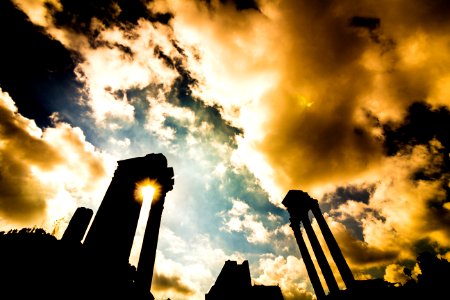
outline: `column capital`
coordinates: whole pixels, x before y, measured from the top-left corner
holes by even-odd
[[[293,218],[300,218],[308,213],[311,208],[312,203],[317,200],[312,199],[306,192],[299,190],[290,190],[285,197],[282,202],[282,203],[287,209],[292,219]]]

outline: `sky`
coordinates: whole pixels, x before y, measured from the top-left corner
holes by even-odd
[[[289,216],[281,202],[289,190],[301,189],[319,201],[320,207],[356,279],[382,278],[390,282],[402,283],[421,272],[414,260],[421,251],[430,251],[450,260],[450,136],[450,8],[445,0],[284,1],[280,0],[114,0],[82,1],[72,0],[4,0],[0,5],[0,230],[38,226],[60,237],[77,207],[82,206],[97,210],[119,160],[163,152],[175,174],[175,188],[167,194],[159,238],[152,292],[156,299],[204,299],[226,260],[249,261],[253,284],[279,285],[286,300],[315,298],[289,223]],[[129,261],[135,265],[139,250],[137,241]],[[142,237],[144,228],[139,227],[136,238]]]

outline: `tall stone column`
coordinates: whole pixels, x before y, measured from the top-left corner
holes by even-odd
[[[302,222],[315,255],[330,292],[335,292],[339,291],[339,288],[330,266],[323,251],[315,233],[312,227],[309,219],[307,213],[301,215],[301,220]]]
[[[143,157],[139,157],[118,161],[118,167],[115,172],[114,176],[94,219],[83,244],[92,259],[92,263],[96,265],[96,273],[92,274],[92,283],[96,285],[97,291],[113,286],[118,291],[122,288],[118,285],[126,285],[121,279],[128,269],[129,263],[129,257],[135,234],[141,208],[141,202],[137,200],[135,195],[137,184],[147,179],[156,181],[161,189],[161,196],[152,201],[151,210],[147,224],[138,268],[137,281],[149,288],[143,292],[145,299],[152,299],[150,288],[154,265],[159,230],[164,203],[164,198],[167,192],[173,189],[174,181],[174,173],[173,168],[167,166],[167,160],[162,153],[151,153]],[[98,287],[99,282],[103,282],[103,286]]]
[[[296,220],[302,222],[326,282],[330,293],[339,291],[336,279],[333,274],[331,268],[308,218],[308,212],[311,211],[316,219],[332,257],[335,262],[347,288],[351,288],[355,281],[350,269],[334,237],[323,216],[319,207],[318,201],[310,197],[306,192],[299,190],[289,190],[282,202],[290,214],[291,220]],[[304,243],[299,230],[296,231],[296,226],[292,227],[292,221],[291,226],[293,230],[300,248]],[[313,265],[307,268],[315,271],[310,274],[311,281],[315,281],[311,276],[317,276]],[[303,250],[301,255],[308,255],[307,250]]]
[[[164,207],[165,197],[165,193],[152,200],[152,202],[149,217],[146,225],[143,242],[139,258],[137,270],[137,282],[140,290],[144,293],[150,292],[155,262],[158,238],[162,214]]]
[[[347,288],[353,287],[354,282],[354,278],[352,273],[332,233],[322,214],[317,199],[312,203],[311,208],[312,212],[317,221],[323,236],[329,249],[332,256],[337,266],[343,280]]]
[[[173,189],[174,179],[173,180],[174,175],[173,168],[166,168],[159,173],[157,180],[159,195],[157,192],[152,200],[152,201],[149,215],[146,226],[137,269],[137,285],[141,293],[145,295],[151,295],[150,299],[154,298],[150,293],[154,268],[159,232],[165,199],[167,192]]]
[[[300,229],[300,224],[299,220],[293,220],[292,218],[290,219],[291,223],[290,226],[294,233],[299,249],[307,270],[307,272],[314,290],[317,298],[319,300],[325,299],[325,293],[321,283],[319,277],[307,248]]]

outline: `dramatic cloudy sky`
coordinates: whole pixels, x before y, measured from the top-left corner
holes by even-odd
[[[347,1],[217,0],[108,0],[88,1],[66,0],[0,0],[0,229],[39,226],[60,237],[78,205],[97,210],[119,160],[154,153],[164,153],[175,172],[175,187],[168,195],[162,220],[152,292],[157,299],[204,299],[226,260],[249,261],[254,284],[280,285],[285,299],[311,299],[314,294],[288,222],[290,218],[280,203],[290,189],[302,189],[318,200],[329,224],[356,278],[380,278],[401,283],[408,279],[404,267],[418,272],[414,265],[417,254],[427,249],[450,259],[450,205],[448,201],[450,170],[450,10],[446,0]],[[135,264],[138,250],[135,246],[130,261]]]

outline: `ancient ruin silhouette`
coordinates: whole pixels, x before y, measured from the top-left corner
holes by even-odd
[[[93,215],[93,211],[91,209],[83,207],[79,207],[75,212],[62,236],[62,240],[71,242],[75,243],[81,243],[86,233],[86,231],[90,223],[91,219]]]
[[[300,229],[300,221],[303,225],[327,285],[331,293],[335,293],[339,291],[339,287],[317,237],[315,234],[308,216],[308,212],[311,211],[315,217],[332,256],[344,281],[347,288],[353,287],[354,281],[354,277],[339,247],[320,210],[317,200],[311,198],[307,193],[300,190],[290,190],[287,194],[282,203],[287,209],[290,215],[290,224],[295,236],[309,276],[317,297],[320,300],[324,298],[325,293],[320,281],[319,277],[307,248]]]
[[[148,219],[138,263],[136,283],[138,291],[145,294],[150,292],[152,278],[161,219],[166,193],[173,189],[174,179],[173,168],[167,166],[167,160],[163,154],[149,154],[144,157],[140,157],[119,161],[116,171],[84,241],[84,245],[89,254],[102,265],[102,269],[109,269],[108,274],[113,274],[128,264],[142,203],[136,199],[136,185],[145,180],[155,181],[157,192],[152,200],[150,213]]]
[[[398,287],[381,279],[365,280],[355,280],[351,271],[321,211],[317,200],[310,197],[306,192],[299,190],[290,190],[285,197],[282,202],[290,214],[290,226],[293,231],[310,280],[318,300],[356,300],[363,299],[370,300],[381,299],[385,300],[404,299],[422,299],[426,298],[441,299],[447,293],[443,280],[450,277],[450,265],[448,261],[440,260],[428,253],[421,254],[418,258],[419,265],[423,273],[417,283],[413,280],[402,286]],[[313,229],[308,214],[310,210],[315,218],[332,257],[345,284],[346,289],[340,289],[323,250]],[[302,223],[314,254],[329,291],[327,295],[319,278],[319,274],[315,267],[307,247],[300,228]]]
[[[150,292],[160,225],[166,194],[174,187],[173,169],[167,166],[167,160],[163,154],[149,154],[145,156],[120,161],[110,185],[90,227],[93,212],[90,208],[78,207],[60,240],[38,228],[27,228],[0,233],[0,299],[115,299],[150,300],[154,298]],[[450,276],[450,262],[425,251],[416,258],[422,274],[402,285],[396,285],[380,279],[360,280],[355,279],[321,211],[317,201],[301,190],[290,190],[282,202],[289,212],[291,225],[312,285],[318,300],[432,299],[445,299],[447,293],[447,283]],[[205,296],[206,300],[242,299],[283,300],[280,286],[252,285],[248,260],[239,265],[236,261],[226,261],[215,283]],[[129,264],[129,257],[142,204],[137,198],[136,191],[142,180],[154,183],[158,191],[153,197],[137,268]],[[309,212],[314,216],[335,264],[345,285],[345,289],[340,289],[326,256],[312,227]],[[302,224],[320,269],[316,269],[302,233]],[[322,274],[327,286],[328,294],[320,279]]]
[[[250,299],[267,300],[284,300],[279,286],[252,285],[248,260],[243,261],[241,265],[235,261],[227,260],[224,265],[214,284],[205,296],[205,300],[227,300],[231,299],[236,300],[246,300]]]
[[[0,293],[14,295],[14,298],[21,299],[31,297],[35,298],[58,299],[69,292],[70,298],[91,299],[129,299],[144,300],[153,299],[150,291],[161,219],[166,193],[174,187],[174,173],[172,168],[167,166],[167,160],[163,154],[149,154],[145,156],[118,161],[118,166],[102,202],[86,235],[86,232],[93,214],[91,209],[83,207],[77,208],[60,241],[40,230],[19,231],[17,235],[12,232],[3,248],[4,254],[14,257],[13,263],[6,262],[2,264],[2,278],[6,277]],[[153,198],[145,232],[137,269],[129,264],[129,258],[142,204],[137,197],[136,192],[141,182],[153,183],[157,191]],[[13,278],[31,278],[33,280],[22,281]],[[20,289],[21,283],[33,289]],[[31,255],[26,252],[31,249],[35,252]],[[48,285],[44,279],[47,275]]]

